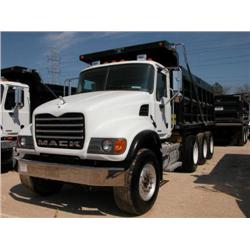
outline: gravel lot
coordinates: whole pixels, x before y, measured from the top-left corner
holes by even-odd
[[[141,217],[165,218],[174,217],[180,218],[189,217],[193,218],[216,217],[214,218],[227,217],[250,217],[250,141],[243,147],[235,147],[231,146],[221,147],[215,147],[214,158],[206,162],[203,166],[199,166],[196,172],[191,174],[175,172],[171,173],[165,173],[164,178],[157,201],[152,210]],[[111,189],[99,190],[87,190],[83,186],[77,185],[66,185],[60,193],[46,198],[37,196],[32,193],[20,184],[19,177],[16,172],[1,173],[1,217],[61,217],[78,218],[93,217],[97,218],[118,217],[126,217],[127,215],[120,212],[115,205],[112,194]]]

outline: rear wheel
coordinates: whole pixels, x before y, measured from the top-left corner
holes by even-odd
[[[185,172],[193,172],[196,170],[198,162],[199,154],[198,144],[198,140],[195,135],[190,135],[184,138],[182,154],[183,165],[182,168]]]
[[[38,194],[42,196],[45,196],[50,195],[56,193],[60,191],[63,185],[63,183],[58,181],[51,180],[28,176],[24,175],[20,175],[20,179],[22,184],[27,187],[27,188],[33,192]]]
[[[144,213],[151,209],[157,197],[159,188],[160,178],[160,168],[159,163],[155,155],[151,150],[147,149],[140,149],[137,153],[130,167],[128,177],[127,175],[125,186],[123,187],[113,187],[114,198],[117,205],[121,210],[125,212],[130,214],[139,215]]]
[[[199,133],[198,135],[197,133],[197,138],[198,142],[199,152],[198,163],[199,165],[203,165],[206,161],[207,153],[208,149],[208,145],[207,138],[205,135],[205,133]]]
[[[206,131],[208,132],[205,132],[205,135],[207,139],[208,144],[208,148],[207,155],[206,159],[211,159],[213,157],[214,149],[214,139],[212,133],[210,131]]]
[[[240,128],[240,131],[238,131],[238,146],[242,146],[246,143],[245,138],[245,129],[244,128]]]
[[[244,144],[248,143],[247,142],[248,135],[248,131],[246,127],[244,129]]]

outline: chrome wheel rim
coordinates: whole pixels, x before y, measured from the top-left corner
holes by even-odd
[[[155,192],[156,186],[156,174],[155,169],[153,165],[148,163],[144,166],[140,175],[139,182],[139,193],[142,200],[146,201],[150,200],[153,196]]]
[[[198,160],[198,144],[196,140],[193,146],[193,161],[195,165],[197,164]]]

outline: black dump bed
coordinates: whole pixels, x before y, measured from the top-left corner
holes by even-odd
[[[94,53],[84,55],[80,55],[80,60],[86,63],[90,64],[98,61],[102,64],[103,63],[108,63],[116,61],[127,60],[125,61],[132,60],[137,60],[137,56],[140,55],[146,54],[147,58],[160,63],[165,66],[178,66],[178,55],[173,45],[165,40],[156,42],[144,44],[132,46],[113,49]]]
[[[249,105],[245,98],[243,94],[235,94],[231,95],[221,95],[215,96],[215,117],[216,125],[219,126],[231,124],[233,125],[242,124],[248,124],[249,120]]]
[[[176,127],[178,129],[188,129],[204,127],[209,126],[214,126],[214,97],[211,85],[207,83],[200,78],[192,74],[191,77],[187,70],[181,67],[183,74],[183,83],[181,93],[182,93],[182,97],[179,102],[178,99],[175,103]]]
[[[30,89],[31,114],[33,113],[34,109],[40,105],[56,98],[56,95],[47,86],[42,83],[42,80],[40,76],[37,71],[32,69],[28,69],[24,67],[16,66],[15,66],[7,68],[1,69],[1,76],[5,78],[6,80],[23,83],[28,85]]]
[[[175,103],[175,117],[172,118],[176,121],[175,129],[187,129],[198,128],[202,126],[214,126],[214,108],[212,87],[207,83],[198,77],[190,73],[185,68],[181,67],[183,74],[183,80],[182,93],[183,97],[179,101]],[[166,67],[179,67],[179,61],[175,45],[166,41],[159,41],[156,42],[120,48],[104,51],[83,55],[80,56],[80,60],[89,64],[96,62],[101,64],[124,60],[137,60],[137,56],[145,54],[149,60],[155,61]],[[172,85],[172,78],[171,80],[171,87]]]

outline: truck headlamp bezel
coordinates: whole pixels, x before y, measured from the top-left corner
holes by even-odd
[[[123,154],[126,150],[127,142],[125,138],[91,138],[87,152],[91,154],[103,154],[118,155]]]
[[[19,148],[34,149],[33,137],[31,136],[18,136],[17,139],[17,147]]]

